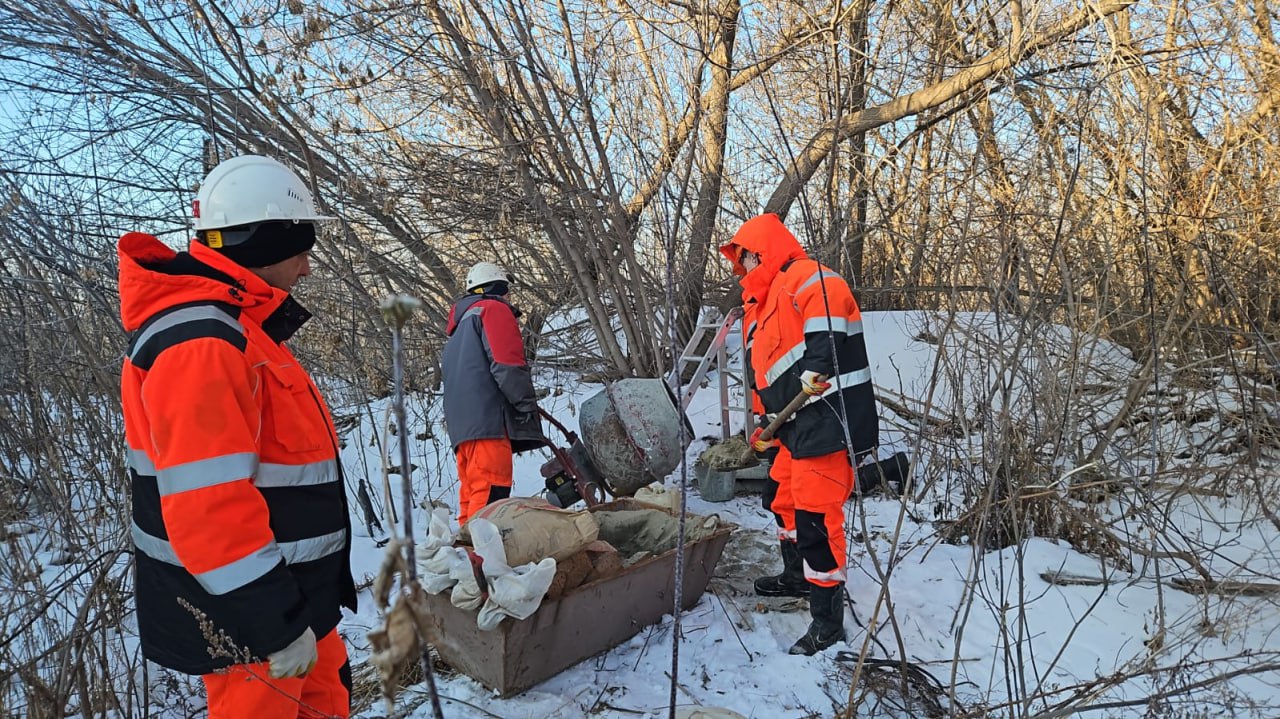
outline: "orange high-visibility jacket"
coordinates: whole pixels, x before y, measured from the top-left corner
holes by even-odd
[[[779,431],[778,438],[798,460],[846,449],[845,416],[853,449],[856,455],[871,451],[877,443],[878,423],[860,311],[847,283],[832,270],[807,257],[798,241],[775,214],[765,214],[747,221],[721,250],[742,279],[747,349],[755,390],[766,413],[779,413],[801,390],[800,375],[811,370],[827,376],[832,388],[800,409]],[[761,264],[748,274],[738,260],[742,248],[759,255]]]
[[[211,655],[200,618],[231,641],[230,651],[262,658],[294,641],[308,625],[321,637],[337,625],[341,605],[355,609],[355,591],[350,570],[350,525],[333,421],[313,382],[283,343],[310,315],[294,299],[211,249],[193,241],[188,253],[176,253],[147,234],[129,233],[118,244],[122,320],[130,336],[121,384],[129,469],[133,490],[132,534],[135,545],[137,617],[144,656],[161,665],[190,674],[204,674],[245,659]]]

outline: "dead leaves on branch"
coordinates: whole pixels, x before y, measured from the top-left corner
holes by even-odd
[[[375,603],[384,616],[383,625],[369,632],[368,636],[372,651],[369,661],[377,670],[381,691],[389,712],[393,710],[397,692],[405,675],[422,660],[426,649],[427,624],[429,613],[426,594],[409,568],[405,555],[406,541],[398,539],[390,542],[372,587]]]

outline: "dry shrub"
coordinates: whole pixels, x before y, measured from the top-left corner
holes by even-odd
[[[1033,537],[1063,540],[1081,553],[1109,563],[1118,568],[1130,570],[1131,565],[1121,543],[1108,529],[1096,512],[1119,486],[1093,465],[1088,465],[1066,477],[1057,476],[1026,443],[1004,442],[1005,452],[990,481],[965,482],[963,511],[954,520],[940,523],[942,541],[953,544],[973,543],[985,550],[1000,550]],[[1008,434],[1015,439],[1026,437],[1024,432],[1013,431]]]

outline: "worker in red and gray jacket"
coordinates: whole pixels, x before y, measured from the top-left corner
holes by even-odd
[[[513,476],[513,454],[545,446],[534,389],[517,320],[519,312],[508,301],[510,278],[502,268],[491,262],[479,262],[471,268],[466,279],[466,296],[456,301],[451,309],[446,331],[448,338],[443,350],[444,410],[448,433],[455,453],[460,484],[458,521],[463,524],[484,505],[510,496]]]

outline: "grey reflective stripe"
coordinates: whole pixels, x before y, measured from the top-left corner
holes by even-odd
[[[803,330],[805,334],[831,331],[835,333],[850,335],[862,334],[862,320],[850,322],[847,318],[839,317],[831,317],[828,325],[828,318],[824,316],[809,319],[805,321]]]
[[[244,586],[266,574],[278,564],[283,557],[280,549],[274,541],[270,541],[243,558],[204,573],[192,575],[205,591],[213,595],[222,595]],[[146,533],[134,523],[131,530],[135,545],[139,551],[153,559],[185,569],[170,542]]]
[[[840,276],[829,269],[820,266],[820,269],[808,278],[796,289],[795,293],[796,297],[811,285],[820,281],[824,282],[832,279],[841,280]]]
[[[133,347],[135,352],[144,346],[153,337],[157,334],[178,325],[189,322],[201,320],[214,320],[222,322],[242,333],[245,329],[237,320],[219,308],[211,306],[196,306],[178,310],[162,317],[154,322],[140,335],[134,340]]]
[[[161,470],[157,474],[157,482],[160,496],[165,496],[254,477],[258,464],[258,455],[254,453],[237,453],[219,456],[178,465]]]
[[[193,575],[199,584],[211,595],[222,595],[244,586],[265,575],[281,562],[282,556],[281,551],[274,541],[270,541],[245,557],[213,570]]]
[[[293,487],[318,485],[336,481],[338,477],[336,461],[331,459],[307,464],[293,465],[266,463],[260,463],[254,483],[256,487]]]
[[[155,560],[181,567],[182,565],[171,545],[168,541],[149,534],[144,531],[135,523],[131,527],[132,538],[137,549],[147,556]]]
[[[846,571],[844,567],[838,567],[831,571],[827,572],[820,572],[811,568],[807,561],[803,561],[804,576],[809,580],[830,581],[844,582],[847,578]]]
[[[131,448],[129,448],[126,453],[128,467],[134,470],[138,475],[145,476],[155,476],[157,472],[153,463],[145,451]]]
[[[332,533],[302,540],[279,543],[279,549],[288,565],[317,560],[342,550],[345,546],[347,530],[343,529]]]
[[[784,353],[765,373],[767,383],[771,385],[797,362],[803,357],[806,347],[805,343],[801,342]]]
[[[479,316],[483,311],[482,307],[471,306],[458,320],[459,324],[464,320],[472,316]]]
[[[819,397],[826,397],[839,391],[844,389],[871,382],[872,376],[869,367],[855,371],[841,374],[836,378],[829,378],[827,381],[832,385]]]
[[[751,338],[756,328],[757,324],[756,322],[751,322],[746,328],[744,332],[744,337]]]

